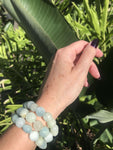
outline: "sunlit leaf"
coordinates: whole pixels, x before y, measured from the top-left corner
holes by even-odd
[[[52,54],[55,53],[56,49],[58,49],[67,45],[77,40],[77,39],[72,30],[65,20],[64,18],[59,12],[51,3],[46,0],[2,0],[3,3],[5,7],[11,14],[19,23],[25,30],[31,39],[39,50],[42,55],[47,60],[49,60]]]
[[[113,121],[113,112],[110,112],[105,110],[101,110],[97,112],[90,115],[87,115],[86,118],[91,119],[95,119],[99,121],[101,123],[105,123]]]

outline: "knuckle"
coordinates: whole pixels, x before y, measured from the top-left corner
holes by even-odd
[[[62,57],[63,53],[63,51],[64,50],[61,49],[57,50],[56,55],[58,57]]]

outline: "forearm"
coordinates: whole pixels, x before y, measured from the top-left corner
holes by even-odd
[[[91,44],[84,41],[79,41],[57,51],[57,52],[53,61],[49,75],[43,88],[41,92],[41,96],[39,100],[36,102],[39,106],[43,107],[46,111],[51,113],[54,119],[56,119],[63,110],[73,102],[78,96],[82,88],[85,84],[85,81],[87,81],[87,76],[88,70],[94,78],[99,78],[100,76],[99,72],[96,66],[92,61],[94,57],[95,56],[100,57],[103,55],[101,51],[99,49],[95,49],[97,45],[97,43],[95,46],[95,39]],[[36,146],[35,146],[34,142],[30,141],[30,140],[27,133],[23,133],[25,132],[23,130],[18,128],[14,125],[12,127],[7,130],[0,140],[0,149],[5,150],[21,150],[34,150]]]
[[[35,150],[36,146],[34,142],[30,140],[28,134],[24,132],[21,128],[16,127],[16,125],[13,125],[1,136],[0,141],[0,149],[4,150],[8,149],[9,150],[21,150],[19,149],[24,150]],[[61,112],[60,108],[59,110],[57,109],[55,104],[51,100],[46,98],[46,100],[41,98],[42,99],[37,100],[36,102],[39,106],[43,107],[46,111],[46,112],[50,112],[53,116],[55,120],[56,118],[59,114],[59,112]],[[40,120],[43,122],[44,125],[46,123],[42,120]],[[37,121],[39,119],[41,119],[37,117]]]

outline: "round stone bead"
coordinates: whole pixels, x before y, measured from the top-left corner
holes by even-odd
[[[24,108],[27,108],[27,102],[24,102],[23,105]]]
[[[33,101],[28,101],[26,105],[29,110],[31,106],[31,105],[36,103]]]
[[[45,109],[42,107],[37,107],[36,112],[37,116],[38,116],[42,117],[45,113]]]
[[[16,121],[15,123],[18,128],[24,127],[22,126],[26,123],[25,122],[24,118],[19,117]]]
[[[33,141],[37,141],[39,137],[39,135],[37,131],[31,131],[29,135],[29,138]]]
[[[33,124],[33,126],[36,131],[40,131],[43,126],[42,122],[38,120],[36,120]]]
[[[52,142],[53,138],[53,135],[50,133],[45,137],[44,138],[47,143]]]
[[[24,107],[22,107],[21,107],[17,109],[16,112],[19,116],[20,112],[23,108]]]
[[[38,139],[36,142],[35,142],[37,146],[41,146],[43,144],[44,140],[40,135]]]
[[[42,145],[38,147],[41,149],[46,149],[47,148],[47,144],[45,140]]]
[[[18,113],[18,115],[22,117],[23,118],[25,118],[28,112],[29,112],[28,109],[24,108],[22,108]]]
[[[19,118],[17,114],[13,114],[12,117],[12,122],[15,123],[17,122],[15,121]]]
[[[49,128],[51,128],[55,126],[56,124],[56,120],[53,119],[49,121],[48,120],[47,124]]]
[[[35,122],[36,118],[36,116],[33,112],[29,112],[28,114],[27,112],[26,119],[27,121],[31,123]]]
[[[32,103],[30,107],[29,107],[31,111],[35,112],[38,106],[37,104],[33,103],[33,105]]]
[[[46,121],[49,121],[53,119],[52,115],[48,112],[47,112],[43,115],[43,119]]]
[[[40,136],[39,136],[38,140],[35,142],[37,146],[41,149],[46,149],[47,148],[47,144],[45,140]]]
[[[39,135],[43,137],[46,137],[49,133],[49,129],[47,127],[43,127],[39,132]]]
[[[50,127],[50,132],[51,132],[53,136],[57,136],[59,131],[59,129],[57,125],[53,126],[51,129]]]
[[[24,124],[26,125],[22,125],[24,126],[22,127],[24,132],[29,133],[32,131],[32,127],[30,125]]]

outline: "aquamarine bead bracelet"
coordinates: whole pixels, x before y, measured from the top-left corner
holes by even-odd
[[[15,114],[12,115],[12,122],[15,123],[16,126],[23,129],[23,131],[29,134],[29,136],[30,140],[34,141],[37,146],[41,149],[46,149],[47,147],[47,143],[51,142],[53,139],[53,137],[58,135],[59,129],[57,123],[56,125],[56,121],[49,112],[46,112],[44,108],[37,105],[35,102],[31,101],[28,101],[23,104],[23,107],[21,107],[17,109]],[[42,122],[36,119],[37,118],[36,115],[39,117],[40,117],[45,121],[46,121],[47,126],[43,126]],[[27,122],[32,124],[31,126],[27,124]]]

